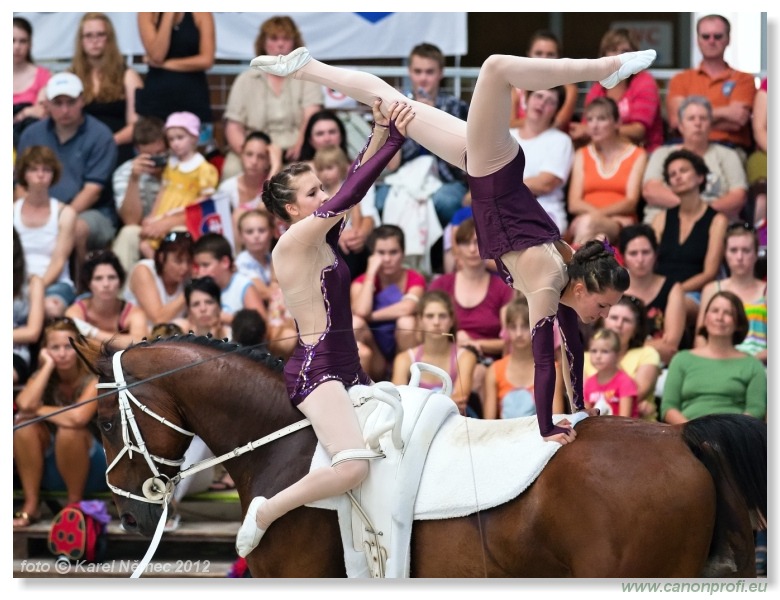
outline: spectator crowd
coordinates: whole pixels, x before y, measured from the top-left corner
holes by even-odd
[[[189,331],[261,345],[286,359],[295,347],[296,325],[287,310],[271,262],[271,251],[285,228],[263,205],[262,184],[289,163],[309,161],[330,197],[342,186],[351,162],[344,118],[325,107],[325,89],[315,84],[249,69],[234,80],[223,115],[224,149],[217,148],[206,74],[215,62],[215,27],[212,13],[137,13],[147,72],[143,76],[124,62],[110,18],[92,11],[79,21],[70,68],[55,74],[36,64],[31,54],[33,28],[25,18],[14,17],[14,353],[15,423],[94,396],[92,376],[79,368],[65,339],[73,332],[123,348],[146,337]],[[631,276],[631,287],[603,321],[580,327],[586,349],[586,404],[609,414],[676,423],[710,413],[739,412],[766,419],[767,301],[767,81],[733,69],[723,57],[732,40],[729,20],[715,13],[698,19],[695,36],[703,60],[671,78],[664,93],[646,70],[609,89],[594,81],[579,110],[576,87],[515,91],[507,125],[525,152],[525,182],[574,249],[596,236],[610,240]],[[339,246],[350,269],[353,323],[363,368],[373,379],[407,383],[412,361],[431,362],[451,374],[454,400],[466,416],[496,419],[533,414],[533,366],[528,310],[523,297],[500,281],[494,262],[479,257],[465,173],[408,139],[358,207],[353,208]],[[72,501],[102,483],[91,475],[99,458],[90,436],[94,410],[84,409],[53,419],[47,428],[21,428],[14,433],[14,457],[26,500],[13,525],[26,526],[38,519],[40,488],[61,483]],[[466,120],[469,103],[442,90],[446,59],[437,46],[423,41],[408,54],[408,96]],[[285,55],[305,42],[293,19],[278,15],[261,24],[251,54]],[[202,235],[188,227],[187,209],[211,197],[227,203],[231,226]],[[603,57],[640,49],[629,29],[607,30],[598,50]],[[540,30],[528,43],[528,56],[564,58],[564,47],[552,32]],[[558,352],[555,411],[568,411]]]

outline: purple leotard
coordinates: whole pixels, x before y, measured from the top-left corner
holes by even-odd
[[[507,284],[512,286],[514,280],[500,257],[510,252],[559,241],[561,237],[559,229],[523,182],[525,160],[523,151],[520,147],[517,156],[496,173],[480,177],[468,176],[472,199],[473,217],[481,257],[495,260]],[[568,431],[552,424],[552,405],[556,376],[555,370],[553,321],[557,317],[570,367],[569,375],[573,394],[572,402],[577,410],[584,409],[582,389],[584,360],[577,315],[572,308],[559,303],[556,315],[550,315],[532,325],[532,350],[535,366],[534,385],[537,416],[541,434],[545,436]]]
[[[347,387],[357,384],[372,384],[371,380],[361,367],[352,322],[350,295],[351,275],[338,247],[338,240],[346,221],[342,219],[329,230],[326,236],[326,242],[335,256],[334,263],[321,271],[320,282],[328,321],[325,330],[314,344],[309,345],[302,342],[299,335],[297,346],[285,365],[284,372],[289,396],[293,405],[298,405],[318,386],[326,381],[337,380]],[[361,200],[403,143],[404,138],[391,121],[389,139],[365,164],[358,167],[363,155],[368,147],[368,143],[358,156],[340,190],[314,213],[315,217],[328,218],[346,213]]]
[[[468,176],[469,186],[472,198],[473,217],[480,254],[482,258],[495,260],[507,284],[511,286],[513,282],[509,272],[501,261],[501,256],[509,252],[547,243],[553,243],[561,239],[560,231],[530,190],[523,182],[525,159],[522,148],[519,149],[517,156],[510,162],[495,173],[483,177]]]

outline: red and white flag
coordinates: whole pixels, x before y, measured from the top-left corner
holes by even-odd
[[[195,241],[207,233],[218,233],[224,236],[229,242],[233,251],[235,252],[234,237],[230,207],[227,197],[221,196],[214,196],[185,208],[187,230]]]

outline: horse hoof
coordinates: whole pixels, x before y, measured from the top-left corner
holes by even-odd
[[[235,547],[238,555],[243,558],[247,556],[259,543],[265,531],[257,526],[257,513],[259,509],[267,500],[264,496],[258,496],[253,499],[248,508],[247,513],[241,526],[237,534]]]

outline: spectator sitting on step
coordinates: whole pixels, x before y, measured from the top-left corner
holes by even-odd
[[[119,166],[113,173],[113,188],[117,211],[123,223],[112,245],[112,249],[119,258],[126,271],[130,272],[140,257],[140,234],[142,221],[149,216],[161,187],[163,170],[168,160],[167,148],[163,122],[155,117],[141,117],[133,126],[133,142],[137,155]]]
[[[106,491],[105,471],[107,467],[105,457],[94,420],[97,410],[97,378],[79,357],[69,340],[79,336],[79,331],[72,319],[64,317],[49,322],[44,328],[37,370],[17,396],[16,401],[19,410],[14,419],[15,426],[21,426],[13,432],[13,454],[17,472],[21,481],[24,497],[22,509],[14,514],[13,527],[28,527],[40,519],[39,505],[41,489],[56,490],[64,488],[67,492],[67,503],[79,502],[86,492]],[[39,417],[46,419],[24,425],[28,421]],[[74,407],[63,411],[64,407]]]

